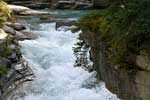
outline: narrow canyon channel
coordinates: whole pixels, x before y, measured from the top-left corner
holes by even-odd
[[[32,81],[28,87],[24,86],[19,90],[18,94],[14,96],[9,100],[118,100],[116,95],[113,94],[107,90],[103,82],[97,82],[96,76],[96,72],[89,72],[82,67],[77,67],[73,66],[75,65],[76,58],[74,54],[73,47],[75,47],[75,44],[79,41],[78,39],[80,32],[74,33],[67,29],[71,28],[69,27],[63,26],[63,25],[56,30],[56,22],[61,20],[70,21],[77,20],[81,17],[80,16],[89,11],[76,10],[72,11],[62,10],[45,10],[48,12],[52,15],[54,16],[54,21],[46,21],[39,17],[30,17],[20,18],[19,17],[18,22],[25,24],[28,27],[27,30],[31,31],[38,34],[39,35],[37,39],[33,40],[29,40],[21,41],[20,44],[22,48],[22,52],[25,59],[27,60],[31,67],[34,73],[35,77],[33,81]],[[88,62],[86,63],[90,63],[92,62]]]

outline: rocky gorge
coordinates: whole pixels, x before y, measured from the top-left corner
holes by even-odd
[[[94,63],[94,71],[95,69],[98,73],[98,78],[106,83],[107,88],[111,91],[119,96],[119,98],[123,99],[124,100],[149,100],[150,90],[149,85],[150,87],[150,81],[149,83],[150,77],[149,79],[150,74],[149,69],[149,57],[148,59],[147,55],[134,55],[132,59],[135,60],[135,64],[139,66],[139,69],[137,70],[133,70],[121,68],[120,67],[119,65],[115,65],[110,62],[108,56],[109,56],[109,52],[107,47],[105,43],[99,41],[97,36],[96,34],[98,33],[82,33],[81,36],[84,41],[86,45],[90,46],[91,50],[90,51],[90,57],[91,59]]]
[[[82,100],[86,98],[88,100],[118,100],[119,97],[122,100],[149,100],[150,92],[150,76],[149,43],[149,17],[148,15],[149,11],[145,10],[150,5],[145,1],[141,2],[134,0],[130,2],[127,0],[127,2],[111,0],[112,5],[110,7],[107,0],[105,1],[94,1],[97,7],[102,9],[85,15],[86,16],[80,19],[82,13],[83,14],[87,11],[75,10],[51,10],[47,9],[41,10],[34,10],[24,6],[8,5],[19,22],[5,22],[4,26],[0,30],[0,53],[0,64],[1,68],[0,75],[1,75],[0,80],[1,100],[57,100]],[[56,5],[56,8],[63,9],[86,9],[91,7],[83,4],[72,8],[74,4],[66,2],[60,2]],[[15,90],[24,83],[32,81],[29,87],[19,91],[21,94],[23,90],[23,96],[18,96],[21,95],[11,91]],[[22,3],[24,3],[34,8],[49,8],[50,4],[46,3],[49,7],[46,7],[45,3],[39,3],[34,6],[29,2],[27,1]],[[142,12],[141,16],[138,12]],[[107,86],[103,85],[103,81]],[[117,94],[115,96],[111,93]],[[75,31],[75,33],[71,32]]]
[[[97,77],[106,83],[106,87],[112,92],[118,95],[119,98],[125,100],[149,100],[150,96],[150,76],[149,65],[150,61],[149,56],[149,48],[148,50],[149,44],[149,31],[145,31],[149,28],[148,21],[150,17],[144,17],[145,15],[147,16],[149,12],[144,12],[146,8],[144,7],[148,7],[150,6],[145,6],[146,1],[137,1],[139,0],[130,1],[130,0],[125,2],[122,1],[121,0],[119,4],[117,1],[113,1],[111,6],[103,10],[91,13],[81,19],[79,22],[77,30],[81,28],[83,32],[80,35],[80,36],[86,45],[87,45],[91,48],[90,53],[90,57],[91,59],[94,63],[93,67],[98,73]],[[142,11],[144,16],[142,16],[136,12]],[[134,18],[137,20],[132,20],[130,19]],[[88,20],[93,19],[92,22]],[[136,9],[138,8],[143,8],[141,9]],[[143,24],[148,26],[143,26]],[[141,5],[139,6],[136,5]]]
[[[72,48],[77,38],[78,34],[72,34],[70,29],[73,24],[78,18],[81,11],[75,11],[71,12],[66,10],[65,12],[59,11],[57,18],[52,17],[49,12],[37,11],[26,7],[13,5],[8,5],[9,9],[11,9],[14,19],[20,20],[20,22],[12,20],[8,22],[5,22],[1,28],[1,41],[2,39],[1,50],[2,54],[1,69],[2,73],[1,78],[1,100],[24,100],[22,99],[30,100],[37,99],[41,100],[45,100],[51,98],[53,99],[58,98],[64,99],[70,98],[75,99],[76,97],[75,95],[81,91],[85,93],[77,98],[82,99],[84,95],[90,94],[87,98],[90,100],[94,98],[97,100],[100,98],[118,98],[109,92],[102,83],[100,90],[98,88],[99,84],[94,81],[96,81],[95,76],[95,72],[90,73],[80,68],[74,68],[74,56]],[[26,88],[23,88],[25,84],[30,82]],[[67,89],[62,86],[66,83]],[[98,91],[102,91],[102,94],[98,94]],[[30,22],[28,24],[27,21],[29,18]],[[70,17],[72,13],[74,18]],[[55,10],[54,15],[58,12]],[[76,18],[74,14],[78,14]],[[63,70],[68,70],[67,73]],[[54,58],[50,56],[55,55]],[[61,76],[63,77],[57,77],[57,75]],[[50,73],[54,75],[52,77]],[[96,88],[93,91],[92,88]],[[19,24],[23,22],[24,24]],[[35,31],[35,29],[39,31]],[[65,58],[69,57],[69,59]],[[35,33],[38,32],[38,34]]]

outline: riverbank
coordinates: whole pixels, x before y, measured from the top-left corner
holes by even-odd
[[[21,41],[35,39],[38,37],[38,34],[32,33],[34,32],[24,31],[26,28],[26,26],[22,24],[14,22],[15,21],[11,20],[8,22],[3,22],[0,29],[0,100],[7,100],[7,99],[11,94],[12,96],[13,91],[17,90],[22,84],[28,82],[32,81],[34,76],[30,66],[29,65],[22,55],[21,50],[21,48],[19,44],[19,41]],[[18,12],[19,11],[20,11],[28,8],[23,7],[9,6],[7,7],[10,7],[13,12],[14,15],[17,9]],[[13,16],[10,17],[15,17],[13,14]]]
[[[54,12],[53,13],[58,17],[52,21],[50,20],[45,22],[45,18],[41,20],[41,15],[37,16],[33,15],[34,16],[30,15],[25,16],[21,15],[20,20],[20,22],[25,22],[28,26],[28,30],[31,30],[39,33],[40,37],[35,40],[32,40],[28,41],[28,40],[20,42],[20,43],[22,47],[22,52],[25,58],[29,63],[30,64],[35,76],[36,76],[34,80],[30,86],[23,89],[23,96],[19,96],[21,92],[17,93],[13,96],[10,100],[18,98],[19,99],[34,100],[44,100],[50,98],[54,99],[58,98],[66,100],[70,98],[71,96],[72,100],[76,99],[81,100],[86,96],[83,95],[88,95],[87,99],[90,100],[94,99],[95,100],[99,100],[100,97],[102,100],[113,99],[117,99],[117,97],[109,92],[106,88],[103,82],[98,83],[96,78],[95,77],[96,73],[94,72],[89,72],[84,70],[82,66],[74,67],[75,60],[74,53],[72,49],[74,45],[78,40],[77,38],[78,34],[74,34],[70,31],[68,27],[72,26],[72,23],[68,22],[61,22],[64,21],[72,21],[77,20],[81,17],[79,16],[82,11],[68,11],[60,10],[58,11],[50,11],[50,13]],[[18,10],[18,9],[13,11],[19,11],[19,12],[19,13],[13,13],[20,16],[20,12],[23,12],[30,9],[22,7],[20,8],[24,10],[22,11]],[[81,90],[84,93],[80,94]],[[65,86],[64,88],[64,84],[68,87],[66,88]]]
[[[19,31],[18,31],[13,28],[11,28],[5,25],[4,30],[2,29],[0,29],[0,100],[6,100],[6,99],[12,92],[14,90],[19,87],[22,83],[33,80],[33,73],[28,64],[24,59],[20,50],[20,47],[18,41],[23,39],[23,40],[27,38],[23,38],[25,37],[21,35],[21,31],[19,35]],[[16,34],[13,32],[17,32]]]
[[[125,3],[123,2],[118,3],[117,1],[113,1],[111,6],[106,9],[97,11],[90,13],[81,19],[77,25],[80,26],[76,29],[82,29],[83,32],[80,35],[85,44],[91,47],[91,59],[94,63],[94,68],[98,73],[98,78],[106,83],[107,88],[114,93],[118,95],[120,99],[127,100],[149,100],[150,96],[150,70],[149,71],[150,65],[150,51],[149,45],[150,43],[150,36],[149,38],[150,31],[149,29],[150,25],[150,21],[149,11],[145,10],[149,8],[149,2],[145,1],[140,1],[136,0],[132,1],[128,0]]]

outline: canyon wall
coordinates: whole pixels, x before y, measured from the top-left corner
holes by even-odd
[[[98,73],[98,78],[106,83],[107,88],[112,92],[118,95],[118,97],[122,99],[123,100],[149,100],[150,96],[150,69],[149,71],[150,65],[150,61],[146,56],[136,55],[135,54],[134,61],[135,59],[137,66],[138,64],[140,68],[135,70],[132,70],[123,68],[119,68],[119,66],[117,65],[112,64],[109,60],[108,57],[110,54],[106,45],[105,42],[100,41],[99,38],[99,33],[94,33],[90,32],[90,33],[83,32],[82,34],[81,32],[81,37],[85,42],[85,43],[91,47],[91,49],[90,53],[91,59],[94,63],[94,68]]]

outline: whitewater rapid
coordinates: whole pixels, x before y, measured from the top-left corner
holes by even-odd
[[[22,52],[24,57],[29,63],[30,64],[35,75],[35,78],[28,89],[24,90],[25,92],[25,96],[24,98],[20,98],[17,100],[117,100],[115,95],[111,94],[105,87],[104,83],[100,82],[95,87],[91,88],[87,88],[86,85],[92,84],[96,81],[97,81],[95,77],[96,73],[94,72],[89,73],[89,72],[79,67],[74,67],[75,59],[75,57],[72,48],[77,41],[77,36],[78,38],[79,33],[73,33],[70,31],[61,30],[57,31],[55,29],[55,24],[57,23],[42,23],[38,26],[40,26],[38,30],[33,32],[39,33],[39,38],[35,40],[28,40],[20,42],[20,44],[22,47]]]

